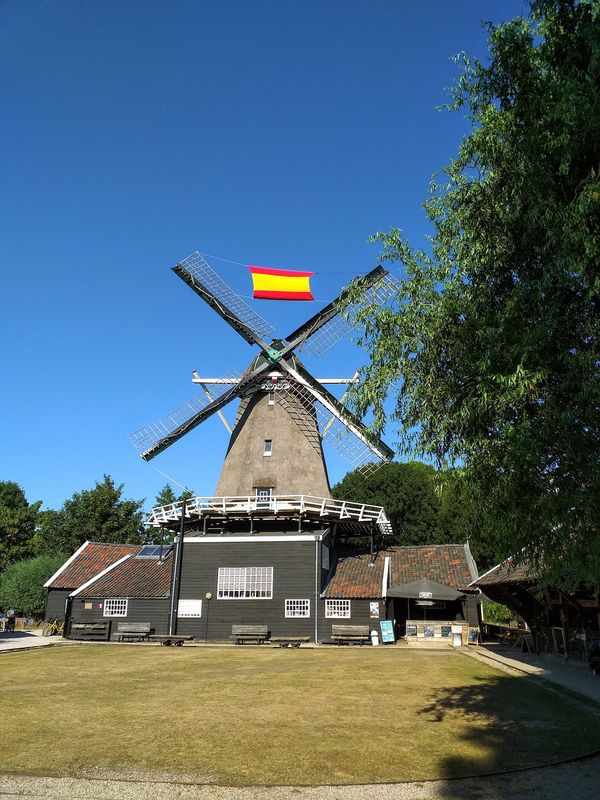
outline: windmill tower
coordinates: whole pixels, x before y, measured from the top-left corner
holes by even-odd
[[[193,380],[202,387],[202,392],[170,414],[131,434],[130,439],[145,460],[150,460],[214,414],[218,413],[232,434],[216,490],[216,497],[256,497],[265,500],[274,496],[309,495],[324,498],[331,497],[322,443],[328,443],[354,469],[360,469],[367,474],[392,457],[393,451],[382,441],[370,433],[362,422],[325,388],[325,384],[351,382],[357,378],[315,379],[298,358],[299,352],[322,355],[353,329],[339,313],[339,297],[282,340],[277,338],[274,329],[224,283],[199,253],[195,253],[173,267],[174,272],[250,344],[258,346],[259,351],[243,374],[230,373],[219,378],[202,378],[195,372]],[[360,291],[371,301],[382,305],[395,293],[397,283],[380,266],[359,280]],[[220,411],[237,397],[241,402],[234,425],[231,430]]]

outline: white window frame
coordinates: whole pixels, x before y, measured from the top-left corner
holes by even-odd
[[[325,602],[325,617],[335,619],[342,618],[346,619],[351,617],[351,601],[348,599],[327,599]]]
[[[202,599],[185,599],[179,598],[178,603],[177,614],[178,618],[201,618],[202,614]]]
[[[310,599],[285,599],[285,618],[310,618]]]
[[[272,440],[270,439],[265,439],[264,441],[263,456],[268,457],[272,456],[273,444]]]
[[[108,599],[104,599],[103,604],[103,617],[127,617],[128,607],[128,598],[110,598]]]
[[[273,600],[273,567],[218,567],[217,600]]]
[[[256,508],[270,508],[273,495],[273,487],[261,487],[255,487],[256,497]],[[268,491],[268,495],[266,494]]]

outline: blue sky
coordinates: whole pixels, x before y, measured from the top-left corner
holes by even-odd
[[[253,350],[171,272],[170,267],[196,249],[233,261],[282,268],[314,269],[313,292],[320,301],[331,301],[354,274],[363,274],[377,264],[378,249],[366,242],[371,233],[398,225],[415,246],[424,246],[428,228],[421,206],[431,176],[452,158],[468,125],[460,115],[436,111],[458,71],[450,57],[462,50],[485,59],[487,50],[481,19],[497,22],[528,12],[522,0],[431,0],[427,2],[274,2],[59,2],[30,0],[26,3],[0,3],[1,161],[0,223],[1,303],[0,479],[20,482],[29,498],[52,508],[108,473],[125,486],[125,496],[153,500],[168,475],[202,495],[212,495],[229,437],[216,415],[147,465],[128,442],[126,434],[165,414],[195,394],[190,370],[211,376],[246,367]],[[250,301],[284,336],[318,309],[314,304]],[[366,356],[349,343],[319,361],[305,361],[315,375],[352,374]],[[250,294],[250,279],[243,268],[216,260],[210,263],[242,296]],[[332,483],[344,476],[345,464],[329,457]]]

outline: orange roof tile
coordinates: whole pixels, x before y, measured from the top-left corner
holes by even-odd
[[[125,555],[137,553],[140,549],[140,545],[87,542],[83,548],[76,554],[72,561],[64,567],[49,585],[50,589],[69,589],[74,590]]]

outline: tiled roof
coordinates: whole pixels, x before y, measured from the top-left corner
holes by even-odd
[[[526,563],[513,564],[513,559],[509,558],[486,573],[477,580],[472,583],[476,586],[483,586],[501,583],[532,582]]]
[[[140,549],[140,545],[87,542],[75,555],[73,559],[55,578],[48,586],[53,589],[75,589],[124,556],[137,553]]]
[[[324,591],[324,597],[363,598],[376,598],[382,596],[382,584],[385,556],[390,557],[390,585],[397,585],[425,578],[455,589],[465,589],[477,575],[476,567],[467,545],[436,545],[434,546],[416,546],[396,547],[378,552],[371,566],[370,553],[340,557],[335,574]]]
[[[132,556],[119,564],[78,593],[77,597],[136,597],[141,598],[148,597],[169,597],[170,591],[172,564],[172,559],[170,554],[162,561],[156,558],[136,558]]]
[[[454,589],[465,589],[477,576],[476,567],[467,546],[463,545],[442,545],[394,548],[390,563],[390,584],[395,585],[409,582],[425,578]]]
[[[324,592],[324,597],[363,598],[372,598],[381,597],[381,592],[385,555],[391,555],[391,551],[378,551],[371,565],[371,558],[369,553],[363,553],[342,557],[338,562],[335,573]]]

